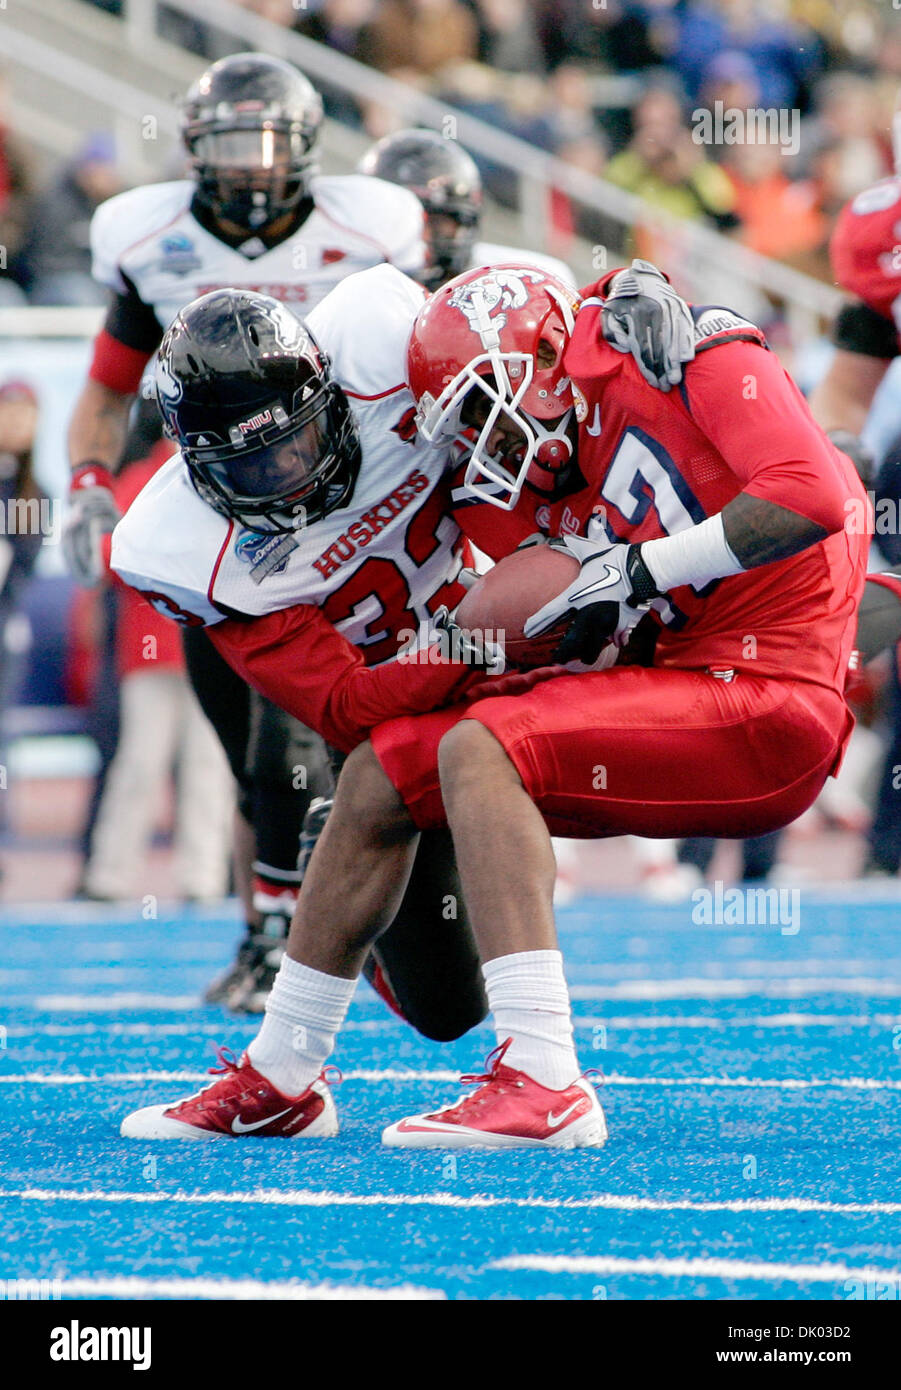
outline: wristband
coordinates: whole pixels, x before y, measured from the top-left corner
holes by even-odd
[[[655,582],[647,565],[642,558],[640,545],[634,545],[630,547],[627,562],[627,574],[632,587],[632,592],[630,596],[630,604],[644,604],[662,595]]]
[[[714,580],[745,572],[726,541],[721,512],[698,524],[673,535],[640,543],[641,557],[658,589],[664,594],[685,584],[701,588]]]
[[[107,466],[98,461],[92,460],[86,460],[74,469],[70,481],[70,493],[96,486],[104,487],[112,492],[114,487],[114,481],[111,473]]]

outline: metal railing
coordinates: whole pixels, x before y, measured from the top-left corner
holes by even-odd
[[[609,247],[576,242],[570,254],[581,282],[620,259],[633,229],[639,229],[684,293],[697,300],[726,302],[751,316],[767,309],[762,297],[783,307],[792,337],[797,343],[817,331],[834,315],[843,297],[834,287],[757,253],[706,226],[668,214],[642,198],[572,166],[506,132],[226,0],[125,0],[123,19],[114,22],[104,15],[105,28],[121,36],[122,55],[132,59],[127,82],[91,62],[90,57],[65,51],[60,30],[60,46],[54,46],[54,26],[42,30],[41,37],[7,28],[4,45],[7,61],[54,81],[85,102],[98,102],[136,133],[150,112],[156,116],[161,133],[175,135],[176,115],[172,102],[161,95],[161,64],[167,52],[180,59],[175,65],[183,75],[187,64],[198,68],[202,59],[159,39],[157,31],[161,5],[211,27],[238,47],[249,46],[289,58],[315,81],[354,100],[388,107],[404,123],[421,123],[448,133],[511,177],[517,189],[516,210],[507,216],[508,238],[533,249],[561,252],[552,242],[551,193],[560,193],[619,231],[618,244]],[[361,134],[332,121],[330,127],[349,151]],[[72,13],[95,11],[81,0],[67,0]],[[107,49],[101,60],[110,66]],[[168,88],[182,85],[178,77]]]
[[[225,0],[164,0],[165,6],[254,47],[290,59],[315,82],[329,86],[349,98],[390,108],[405,123],[421,123],[453,135],[471,150],[514,176],[519,187],[518,212],[522,244],[538,249],[550,249],[551,191],[556,191],[627,231],[638,226],[656,243],[667,248],[685,292],[695,297],[709,285],[728,288],[737,307],[760,293],[784,305],[790,328],[801,337],[832,317],[843,299],[835,288],[743,246],[708,227],[673,216],[641,198],[538,149],[519,138],[314,41]],[[125,0],[124,18],[132,48],[138,52],[154,32],[161,0]],[[603,268],[603,247],[594,248],[593,266]]]
[[[91,306],[47,306],[24,305],[0,308],[0,339],[33,338],[54,339],[92,339],[100,329],[105,315],[104,308]]]

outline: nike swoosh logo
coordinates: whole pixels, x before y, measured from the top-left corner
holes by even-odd
[[[581,1098],[564,1110],[559,1116],[555,1116],[549,1111],[547,1115],[547,1123],[549,1127],[554,1128],[558,1127],[581,1103]]]
[[[248,1133],[261,1128],[273,1122],[282,1116],[290,1113],[291,1106],[281,1112],[258,1121],[247,1124],[241,1121],[240,1116],[234,1117],[231,1128],[234,1134]]]
[[[592,424],[586,426],[586,432],[590,435],[596,437],[600,435],[601,431],[601,424],[599,416],[599,408],[597,403],[594,408],[594,414]]]
[[[605,563],[605,575],[601,578],[576,592],[569,594],[569,601],[573,603],[586,596],[610,587],[622,581],[622,576],[619,570]]]

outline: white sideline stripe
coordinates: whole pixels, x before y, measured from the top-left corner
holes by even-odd
[[[883,978],[857,977],[799,977],[791,979],[751,979],[685,978],[666,980],[640,980],[624,981],[618,984],[572,984],[569,991],[572,1000],[603,1000],[630,999],[639,1000],[744,998],[756,996],[768,998],[800,998],[814,994],[836,993],[880,997],[896,997],[901,995],[901,981],[890,982]]]
[[[788,1090],[835,1088],[854,1090],[901,1090],[901,1079],[886,1079],[859,1077],[837,1078],[764,1078],[713,1076],[665,1077],[638,1077],[613,1072],[604,1076],[603,1085],[619,1087],[710,1088],[766,1088]],[[147,1082],[184,1083],[210,1082],[210,1071],[152,1071],[87,1074],[83,1073],[22,1073],[0,1076],[0,1084],[39,1085],[90,1085],[94,1084],[129,1085]],[[342,1072],[343,1080],[373,1083],[419,1082],[460,1083],[460,1072],[452,1070],[349,1069]]]
[[[590,1198],[511,1197],[482,1195],[460,1196],[447,1192],[411,1194],[358,1194],[329,1191],[264,1189],[248,1192],[215,1191],[204,1193],[53,1189],[28,1188],[0,1190],[0,1198],[44,1202],[64,1201],[110,1203],[213,1205],[264,1205],[318,1208],[332,1206],[360,1207],[411,1206],[469,1209],[514,1208],[572,1211],[597,1209],[617,1211],[736,1213],[790,1212],[853,1215],[895,1215],[901,1213],[901,1202],[838,1203],[800,1198],[744,1199],[703,1202],[664,1200],[620,1194],[599,1194]]]
[[[856,1268],[841,1264],[795,1264],[710,1258],[659,1258],[579,1257],[526,1255],[508,1257],[492,1262],[487,1268],[499,1270],[584,1274],[642,1274],[675,1277],[704,1277],[730,1279],[792,1280],[802,1282],[831,1283],[849,1279],[888,1281],[901,1278],[901,1270],[867,1267]]]
[[[64,1295],[144,1300],[150,1298],[318,1301],[401,1301],[438,1300],[446,1297],[443,1291],[404,1284],[388,1288],[324,1283],[316,1284],[297,1281],[271,1282],[252,1280],[218,1280],[203,1278],[146,1279],[136,1278],[81,1278],[53,1281]]]
[[[593,1029],[602,1026],[612,1030],[647,1029],[691,1029],[708,1028],[722,1031],[755,1028],[853,1027],[857,1028],[888,1027],[901,1023],[901,1013],[863,1015],[841,1014],[810,1014],[796,1013],[740,1016],[720,1018],[709,1015],[628,1015],[573,1018],[575,1029]],[[33,1036],[64,1037],[109,1035],[129,1037],[196,1036],[220,1037],[225,1030],[240,1027],[241,1021],[229,1018],[226,1023],[129,1023],[48,1024],[41,1026],[9,1026],[5,1034],[8,1038]],[[341,1032],[369,1032],[395,1030],[398,1024],[387,1018],[383,1020],[349,1020],[342,1025]],[[258,1026],[249,1018],[245,1026],[249,1028]],[[488,1024],[478,1026],[487,1031]]]

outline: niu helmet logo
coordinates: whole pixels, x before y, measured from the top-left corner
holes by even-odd
[[[271,422],[273,418],[271,411],[267,409],[253,416],[248,420],[239,422],[239,428],[242,434],[247,434],[260,428],[267,423]]]
[[[455,289],[448,303],[462,312],[467,320],[471,331],[480,332],[486,318],[490,319],[494,328],[499,329],[505,327],[507,310],[523,308],[528,303],[529,285],[540,283],[545,277],[539,270],[500,270],[487,273]]]

